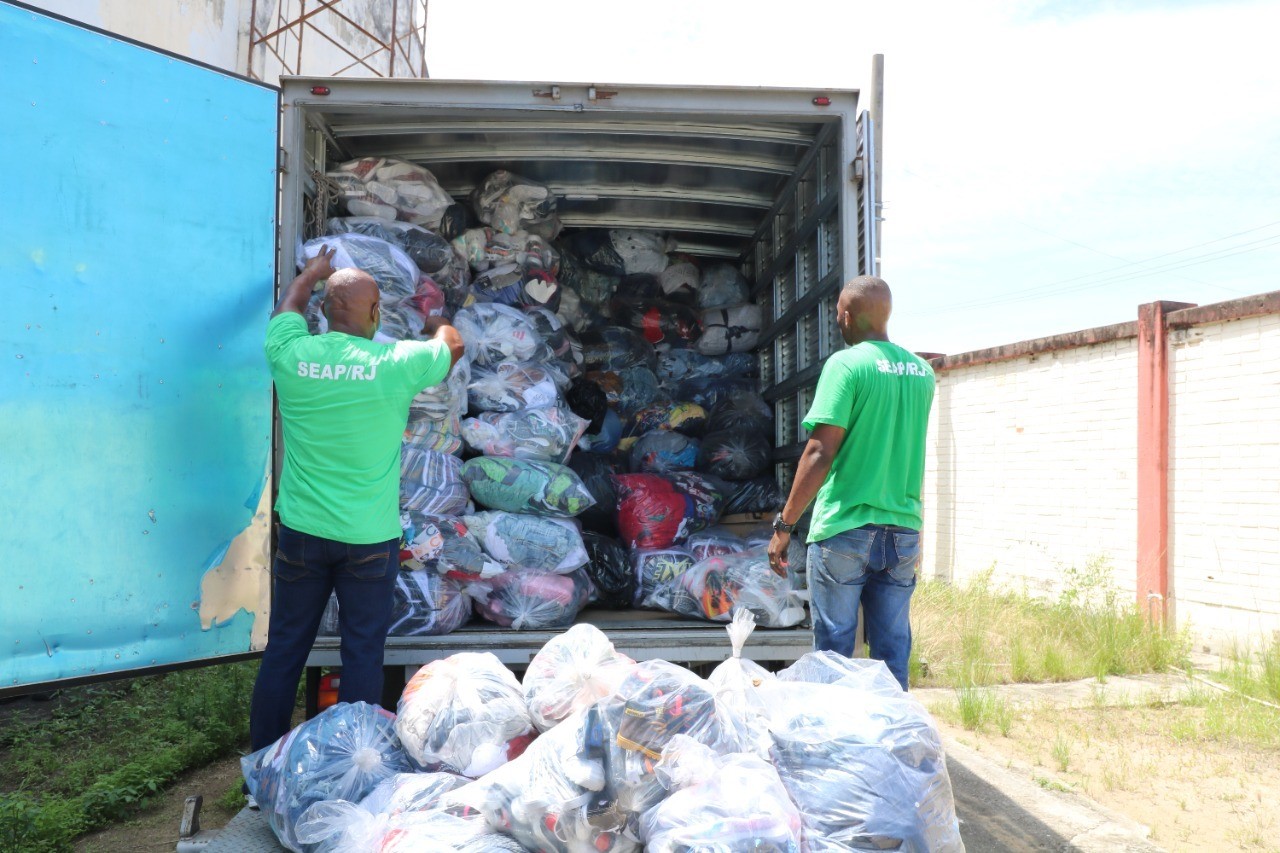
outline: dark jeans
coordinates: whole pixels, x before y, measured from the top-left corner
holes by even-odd
[[[807,559],[816,650],[831,650],[847,657],[854,651],[859,604],[867,621],[867,637],[872,658],[882,660],[904,689],[908,689],[908,664],[912,643],[908,604],[916,586],[916,570],[920,560],[920,534],[902,527],[868,525],[809,544]]]
[[[274,587],[267,642],[253,693],[250,720],[251,748],[255,751],[271,744],[289,731],[300,677],[331,593],[336,590],[339,606],[341,673],[338,701],[382,703],[384,645],[391,617],[393,587],[399,566],[399,539],[368,545],[352,545],[299,532],[280,524],[273,568]]]

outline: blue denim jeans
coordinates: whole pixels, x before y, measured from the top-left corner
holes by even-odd
[[[850,657],[854,650],[859,603],[864,613],[871,657],[884,661],[905,691],[908,681],[908,664],[912,640],[909,618],[909,603],[916,584],[916,571],[920,558],[920,537],[919,532],[900,527],[868,525],[809,544],[807,560],[816,650],[829,650]]]
[[[331,592],[338,597],[342,671],[338,701],[382,703],[384,645],[391,617],[393,589],[399,565],[399,539],[371,545],[352,545],[299,532],[282,524],[278,526],[277,545],[273,567],[274,586],[267,641],[253,693],[250,717],[251,748],[255,751],[271,744],[290,730],[299,681]]]

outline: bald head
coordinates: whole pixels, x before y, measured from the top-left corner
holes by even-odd
[[[875,276],[859,276],[849,281],[841,291],[837,304],[837,320],[846,344],[855,344],[868,340],[888,340],[887,327],[892,307],[892,294],[886,282]]]
[[[354,268],[343,268],[328,278],[322,308],[331,330],[371,339],[378,328],[380,317],[380,295],[375,281],[369,274]]]

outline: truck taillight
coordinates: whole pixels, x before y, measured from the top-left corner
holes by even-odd
[[[337,703],[341,677],[340,673],[333,673],[322,676],[319,683],[317,703],[317,711],[323,711]]]
[[[310,91],[314,96],[328,96],[331,91],[329,87],[325,86],[313,86]]]
[[[812,98],[812,103],[816,106],[821,106],[823,107],[831,105],[831,98],[824,96],[820,96]]]

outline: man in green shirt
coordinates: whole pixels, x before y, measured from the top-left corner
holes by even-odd
[[[790,496],[775,521],[769,556],[774,571],[784,573],[791,532],[810,503],[815,501],[809,533],[807,561],[816,650],[830,650],[850,657],[853,651],[860,603],[865,616],[871,656],[884,661],[903,688],[907,689],[911,637],[909,606],[920,556],[921,498],[928,417],[936,385],[930,364],[888,340],[887,325],[891,310],[891,293],[884,280],[863,275],[847,283],[837,302],[837,322],[848,348],[832,355],[823,367],[812,406],[803,423],[812,434],[798,464]]]
[[[390,619],[401,532],[398,507],[402,440],[411,401],[420,390],[443,381],[464,352],[458,331],[434,317],[422,329],[432,340],[384,344],[371,341],[380,324],[380,295],[373,277],[357,269],[333,270],[328,248],[310,261],[284,292],[267,328],[265,351],[277,394],[285,454],[276,506],[279,522],[273,572],[273,595],[267,643],[255,686],[250,715],[251,747],[256,750],[271,744],[289,730],[298,682],[331,592],[338,594],[342,668],[339,702],[382,702],[383,652]],[[302,314],[317,283],[327,281],[322,307],[330,331],[313,337]]]

